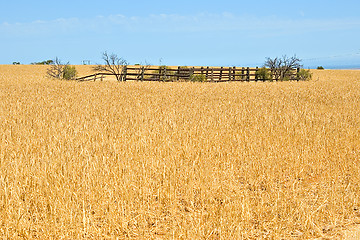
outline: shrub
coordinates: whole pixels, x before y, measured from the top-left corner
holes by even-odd
[[[44,60],[46,61],[38,62],[34,62],[30,64],[32,65],[50,65],[55,64],[54,60]]]
[[[47,76],[53,78],[60,79],[64,79],[68,80],[76,78],[77,72],[74,66],[69,66],[69,63],[64,64],[59,60],[61,59],[56,58],[50,66],[47,71]]]
[[[168,81],[172,79],[170,78],[172,77],[168,76],[170,72],[169,71],[169,67],[165,65],[163,65],[158,68],[160,69],[154,72],[160,75],[158,76],[161,81]]]
[[[322,66],[318,66],[317,69],[320,70],[324,70],[324,67]]]
[[[290,81],[291,80],[289,76],[286,76],[282,78],[281,81]]]
[[[75,66],[71,66],[67,65],[64,67],[63,74],[63,79],[70,80],[76,78],[77,74],[77,70],[76,70]]]
[[[297,80],[310,80],[312,78],[312,74],[311,74],[310,70],[300,69],[300,70],[297,74]]]
[[[177,79],[177,78],[175,75],[174,70],[171,70],[168,66],[165,65],[159,66],[158,70],[155,70],[150,73],[155,74],[152,76],[148,76],[144,78],[146,79],[152,79],[150,78],[160,81],[173,81]]]
[[[194,75],[194,74],[190,76],[190,81],[195,82],[203,82],[207,81],[207,79],[205,75],[204,74]]]
[[[259,69],[258,69],[255,74],[255,76],[257,80],[268,80],[272,81],[272,76],[271,71],[264,67]]]

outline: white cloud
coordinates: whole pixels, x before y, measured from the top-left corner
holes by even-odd
[[[123,31],[152,33],[150,32],[198,32],[221,31],[232,31],[248,33],[255,33],[276,34],[303,33],[315,31],[324,31],[344,29],[360,29],[360,19],[336,19],[328,20],[308,19],[304,18],[298,19],[284,19],[273,16],[273,17],[238,16],[228,12],[220,14],[214,14],[202,13],[194,15],[162,14],[145,16],[146,17],[136,16],[115,15],[105,16],[97,16],[89,19],[67,18],[57,19],[50,21],[45,21],[39,20],[27,23],[9,23],[5,22],[0,25],[0,34],[7,36],[31,36],[65,34],[74,34],[88,32],[102,33],[104,32],[109,33]]]

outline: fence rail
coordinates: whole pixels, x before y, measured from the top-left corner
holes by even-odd
[[[201,81],[216,82],[241,81],[245,82],[252,81],[266,81],[266,79],[260,79],[256,73],[259,68],[239,67],[185,67],[177,66],[179,67],[155,66],[123,66],[120,74],[108,73],[97,73],[78,78],[75,80],[82,81],[94,81],[99,80],[103,81],[106,76],[114,76],[121,81],[162,81],[166,82],[185,81],[197,81],[196,76],[200,76]],[[291,80],[297,80],[297,73],[300,69],[292,69],[288,77]]]

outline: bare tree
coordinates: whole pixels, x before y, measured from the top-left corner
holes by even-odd
[[[139,64],[139,68],[135,70],[135,71],[137,75],[136,74],[136,79],[142,81],[146,78],[145,74],[148,70],[150,67],[152,65],[145,60],[145,63],[143,64],[141,63]]]
[[[53,61],[49,64],[50,66],[50,67],[47,71],[47,75],[50,77],[60,79],[62,79],[64,75],[64,72],[66,68],[66,66],[69,66],[69,62],[68,62],[65,64],[64,65],[58,57],[56,57],[55,60],[51,60]]]
[[[115,75],[118,82],[119,81],[124,81],[123,74],[124,67],[128,65],[128,62],[124,59],[120,57],[113,53],[109,55],[107,52],[103,52],[102,58],[104,61],[104,65],[100,64],[97,64],[94,68],[95,71],[104,72],[110,73]]]
[[[301,60],[294,55],[294,56],[289,58],[285,55],[281,58],[277,57],[273,59],[267,57],[265,62],[264,67],[269,68],[271,72],[274,79],[275,80],[281,80],[286,78],[290,76],[291,75],[291,71],[295,68],[301,68],[301,63],[300,65]]]

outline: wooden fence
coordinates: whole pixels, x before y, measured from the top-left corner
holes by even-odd
[[[260,79],[257,75],[258,67],[254,68],[244,67],[186,67],[148,66],[124,66],[120,74],[106,73],[97,73],[75,79],[81,81],[90,81],[103,80],[107,76],[114,76],[121,81],[162,81],[166,82],[185,81],[198,81],[217,82],[240,81],[267,81],[264,79]],[[297,80],[297,73],[300,69],[293,69],[288,77],[291,80]]]

